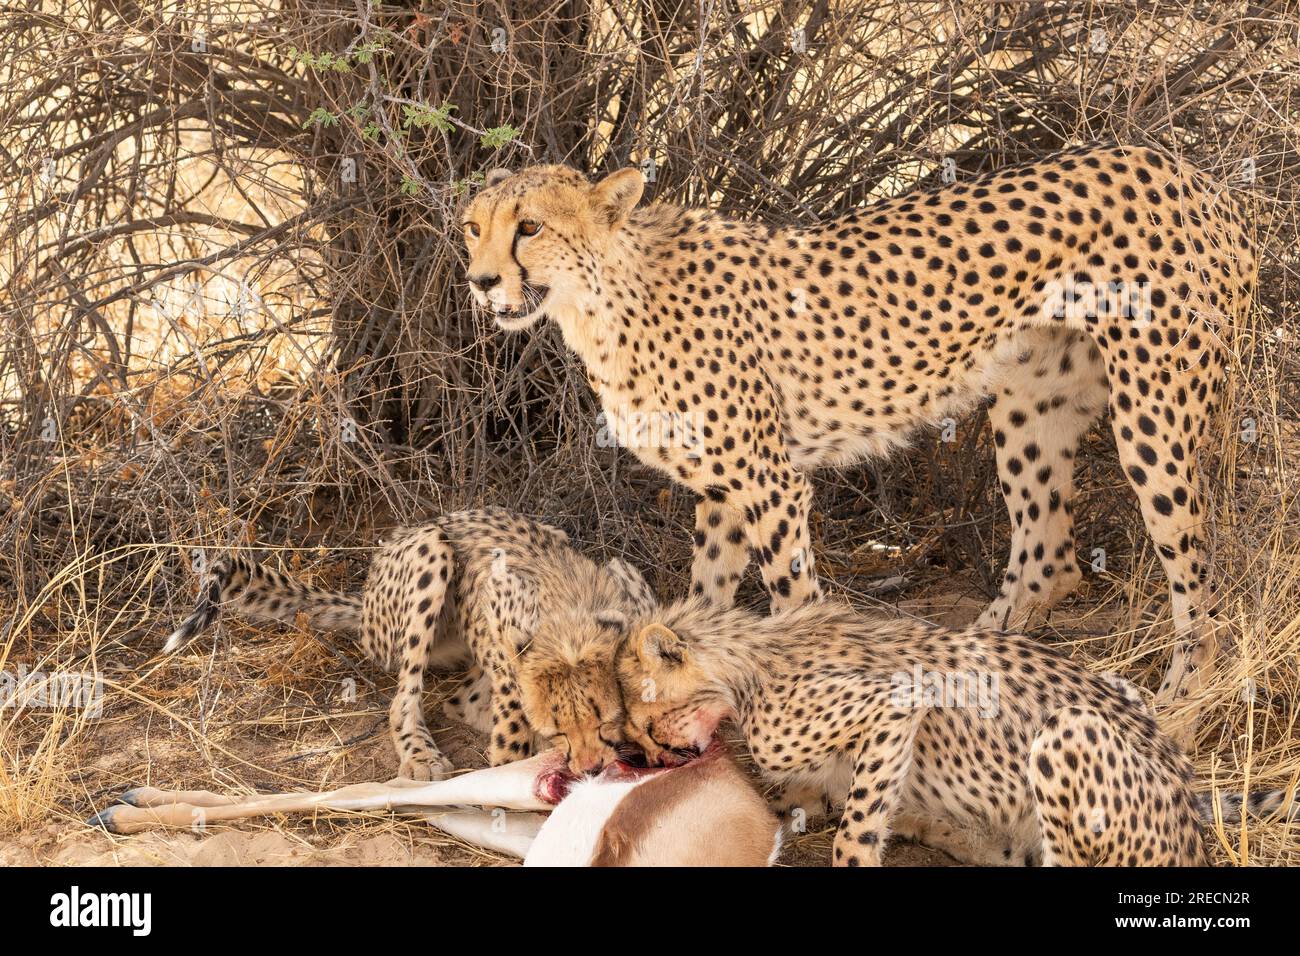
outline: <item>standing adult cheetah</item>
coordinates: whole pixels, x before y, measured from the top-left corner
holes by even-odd
[[[753,551],[776,609],[796,605],[818,592],[809,549],[807,469],[882,455],[904,444],[915,431],[961,413],[988,396],[1001,488],[1012,520],[1011,552],[1000,590],[979,623],[1014,630],[1065,596],[1080,579],[1072,514],[1074,457],[1081,435],[1108,406],[1121,459],[1170,582],[1173,623],[1180,638],[1158,699],[1168,704],[1204,680],[1213,657],[1195,456],[1224,377],[1225,347],[1218,332],[1248,307],[1255,273],[1252,245],[1232,204],[1201,174],[1152,148],[1083,147],[958,183],[903,195],[811,226],[784,227],[658,204],[639,209],[641,173],[627,168],[593,185],[574,170],[554,165],[491,173],[463,216],[473,294],[505,330],[523,330],[548,315],[584,363],[613,433],[639,456],[701,495],[696,514],[693,592],[727,607]],[[658,439],[642,440],[647,421]]]
[[[398,686],[390,707],[390,728],[404,778],[431,780],[453,769],[434,743],[424,720],[422,700],[425,669],[473,659],[474,665],[447,705],[447,714],[489,733],[488,760],[493,766],[528,755],[535,736],[554,740],[577,773],[599,768],[612,761],[622,733],[621,700],[612,674],[612,654],[632,614],[649,612],[656,602],[641,573],[620,558],[601,567],[574,549],[562,530],[500,509],[453,512],[423,525],[399,530],[374,556],[363,592],[347,593],[306,585],[236,554],[219,558],[206,572],[197,608],[166,641],[164,653],[178,650],[211,625],[223,607],[267,620],[294,621],[301,612],[317,627],[360,631],[361,647],[372,660],[398,673]]]

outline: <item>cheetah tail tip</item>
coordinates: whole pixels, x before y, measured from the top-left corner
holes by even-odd
[[[201,607],[192,614],[174,631],[169,635],[161,650],[164,655],[173,653],[187,644],[206,629],[216,618],[215,608],[208,604]]]
[[[1236,824],[1241,822],[1243,814],[1255,818],[1266,818],[1280,811],[1281,819],[1288,821],[1300,821],[1300,799],[1293,799],[1288,806],[1284,789],[1253,791],[1245,795],[1239,794],[1219,794],[1218,799],[1219,814],[1225,824]],[[1215,821],[1215,810],[1216,796],[1209,791],[1193,794],[1193,803],[1198,816],[1205,825],[1213,825]]]

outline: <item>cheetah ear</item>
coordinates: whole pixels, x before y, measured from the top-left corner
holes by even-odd
[[[685,642],[672,630],[660,623],[654,623],[643,628],[638,637],[638,654],[644,662],[656,662],[675,666],[683,664],[690,654]]]
[[[616,609],[606,609],[596,613],[595,618],[597,623],[602,627],[621,633],[628,626],[628,618],[626,614]]]
[[[494,168],[486,173],[484,184],[485,188],[492,187],[509,178],[514,174],[511,170],[503,168]]]
[[[644,180],[639,168],[629,167],[613,173],[603,179],[592,188],[592,204],[598,218],[610,226],[616,226],[627,218],[640,199],[644,188]]]

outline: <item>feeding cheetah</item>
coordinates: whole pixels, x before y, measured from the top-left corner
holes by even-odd
[[[1256,273],[1252,245],[1234,207],[1205,177],[1155,148],[1110,146],[1078,148],[948,185],[924,189],[802,227],[738,221],[710,211],[657,204],[637,209],[644,185],[639,171],[627,168],[592,184],[572,169],[554,165],[491,173],[463,214],[473,298],[506,330],[522,330],[549,316],[584,364],[612,432],[641,459],[698,493],[692,592],[729,607],[752,551],[776,610],[818,594],[808,535],[809,469],[886,455],[915,434],[988,399],[1001,488],[1012,521],[1009,559],[999,592],[979,620],[984,627],[1018,630],[1070,592],[1081,577],[1073,527],[1073,461],[1082,433],[1108,408],[1120,458],[1167,575],[1178,642],[1157,699],[1168,705],[1201,685],[1214,660],[1196,457],[1223,380],[1226,348],[1218,332],[1247,310]],[[1195,701],[1186,701],[1170,724],[1190,733]],[[661,440],[641,440],[647,421]]]
[[[736,720],[763,775],[799,795],[827,792],[845,803],[832,851],[837,865],[878,865],[889,833],[915,838],[968,863],[987,865],[1202,865],[1206,860],[1198,819],[1213,818],[1213,798],[1191,793],[1192,769],[1179,747],[1159,730],[1135,688],[1115,675],[1094,675],[1053,649],[1020,634],[940,627],[917,621],[864,615],[825,600],[763,618],[747,610],[710,608],[697,597],[664,609],[637,623],[616,656],[630,740],[641,745],[651,763],[709,746],[720,720]],[[1282,804],[1281,790],[1251,794],[1246,809],[1267,814]],[[1226,801],[1221,813],[1228,819],[1241,810],[1241,801]]]
[[[222,606],[262,619],[292,621],[303,611],[315,627],[359,630],[361,647],[372,660],[400,675],[390,710],[390,726],[403,777],[430,781],[452,769],[433,741],[424,720],[422,702],[425,669],[473,659],[474,665],[447,707],[448,715],[490,732],[489,761],[493,766],[528,755],[535,735],[559,745],[575,772],[597,769],[612,761],[622,738],[621,702],[612,673],[612,653],[631,615],[652,609],[654,596],[638,571],[620,558],[601,567],[572,548],[561,530],[499,509],[455,512],[396,534],[375,555],[362,593],[343,593],[306,585],[237,555],[222,557],[206,573],[196,611],[169,637],[163,652],[177,651],[214,622]]]

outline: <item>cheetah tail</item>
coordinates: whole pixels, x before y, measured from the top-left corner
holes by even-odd
[[[334,591],[300,583],[272,569],[265,568],[253,561],[236,555],[228,555],[214,561],[203,576],[195,609],[168,638],[162,653],[171,653],[183,647],[214,624],[223,608],[237,610],[254,619],[293,622],[300,611],[308,614],[312,625],[323,629],[354,630],[360,627],[362,595]]]
[[[1224,824],[1236,824],[1241,822],[1244,803],[1246,813],[1251,817],[1262,818],[1271,815],[1286,803],[1286,789],[1252,791],[1244,796],[1239,793],[1221,793],[1218,797],[1218,805]],[[1194,793],[1192,798],[1195,810],[1202,823],[1212,825],[1215,821],[1215,795],[1212,791]],[[1300,800],[1293,800],[1283,813],[1281,818],[1290,821],[1300,821]]]

